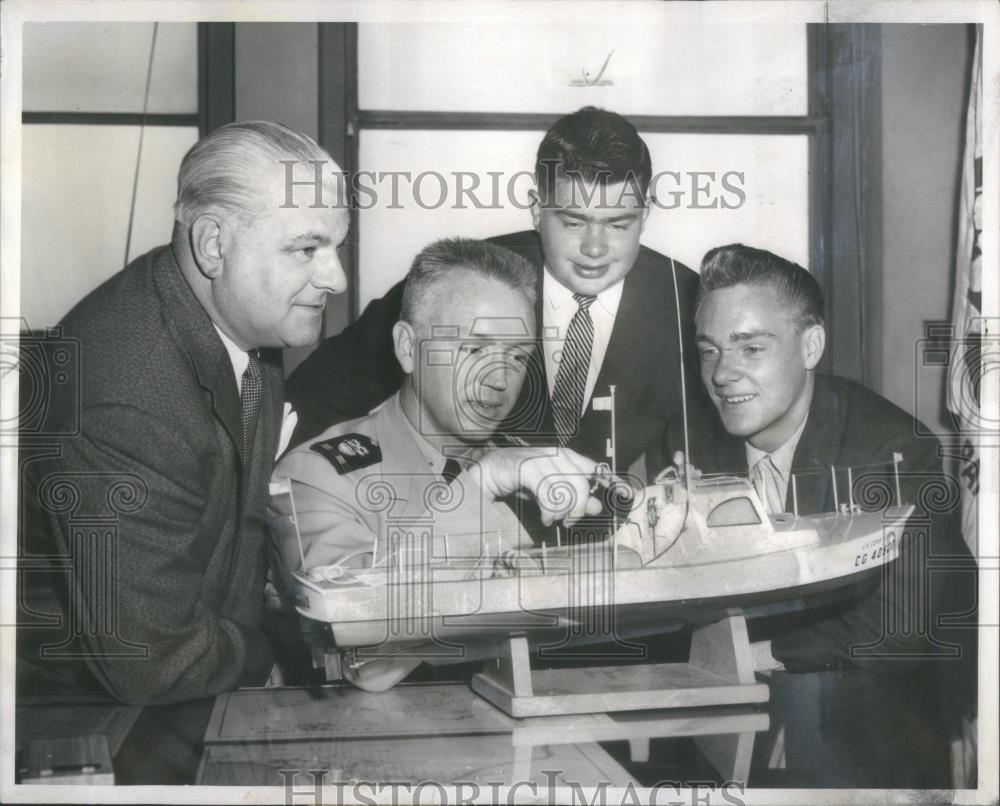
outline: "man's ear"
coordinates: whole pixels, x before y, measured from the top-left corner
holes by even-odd
[[[417,338],[412,326],[406,321],[398,321],[393,327],[394,352],[401,367],[407,375],[413,374],[417,355]]]
[[[806,328],[801,335],[800,340],[804,365],[807,370],[814,370],[818,364],[825,348],[825,328],[819,324],[815,324]]]
[[[216,279],[221,275],[223,268],[223,224],[219,216],[211,213],[203,213],[196,218],[191,227],[189,236],[191,250],[195,261],[201,273],[209,279]]]
[[[541,202],[539,193],[537,189],[531,189],[528,193],[529,201],[534,229],[539,231],[541,218]]]

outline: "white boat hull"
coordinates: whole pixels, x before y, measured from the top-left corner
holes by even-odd
[[[723,543],[730,535],[716,531],[709,537],[720,544],[710,547],[685,533],[657,564],[639,565],[636,553],[610,542],[534,553],[505,566],[505,576],[483,578],[481,558],[467,569],[453,560],[446,565],[394,566],[366,570],[359,578],[322,579],[298,576],[297,604],[300,614],[328,624],[340,648],[435,641],[445,645],[478,642],[509,633],[562,630],[578,636],[603,631],[614,636],[635,628],[669,626],[681,622],[705,621],[826,590],[847,588],[895,559],[910,506],[869,513],[839,513],[794,519],[791,515],[772,517],[773,530],[758,542]]]

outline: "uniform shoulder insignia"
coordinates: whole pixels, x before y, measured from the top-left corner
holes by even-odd
[[[350,433],[312,444],[309,448],[326,458],[335,468],[338,474],[342,475],[380,463],[382,459],[382,453],[378,442],[367,435],[356,433]]]

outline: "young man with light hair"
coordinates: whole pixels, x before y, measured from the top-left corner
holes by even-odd
[[[825,345],[822,290],[805,268],[765,250],[734,244],[710,250],[703,259],[696,316],[697,340],[702,380],[715,409],[690,411],[689,443],[692,463],[704,472],[748,475],[769,513],[819,514],[847,505],[849,480],[853,479],[852,501],[863,507],[887,503],[885,492],[894,486],[894,458],[901,454],[900,484],[903,501],[917,507],[901,542],[899,557],[837,602],[814,602],[790,614],[752,620],[749,626],[758,670],[770,672],[772,724],[784,729],[784,760],[788,784],[809,786],[944,788],[950,786],[949,741],[957,741],[976,708],[975,630],[968,627],[975,605],[975,566],[951,512],[933,506],[946,484],[936,437],[902,409],[857,382],[817,372]],[[671,424],[664,443],[651,451],[651,463],[666,466],[685,443],[680,420]],[[952,567],[947,573],[936,570],[943,561]]]

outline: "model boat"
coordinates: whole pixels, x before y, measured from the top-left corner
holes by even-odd
[[[516,550],[502,549],[523,542],[523,536],[498,534],[436,534],[433,521],[400,523],[382,536],[370,568],[350,569],[337,565],[311,568],[295,575],[297,609],[302,616],[327,624],[339,648],[429,643],[465,647],[509,634],[560,631],[581,635],[602,624],[610,637],[685,622],[705,623],[759,607],[849,586],[895,559],[905,523],[914,508],[898,500],[898,465],[902,457],[896,453],[897,501],[879,511],[862,511],[853,501],[848,483],[848,500],[829,513],[800,516],[796,502],[791,513],[768,514],[751,482],[740,476],[703,476],[688,464],[669,468],[640,492],[624,486],[607,464],[596,482],[614,502],[607,532],[584,542],[553,541]],[[614,422],[614,389],[609,403]],[[609,456],[614,456],[613,435],[609,442]],[[798,501],[792,477],[792,499]]]

